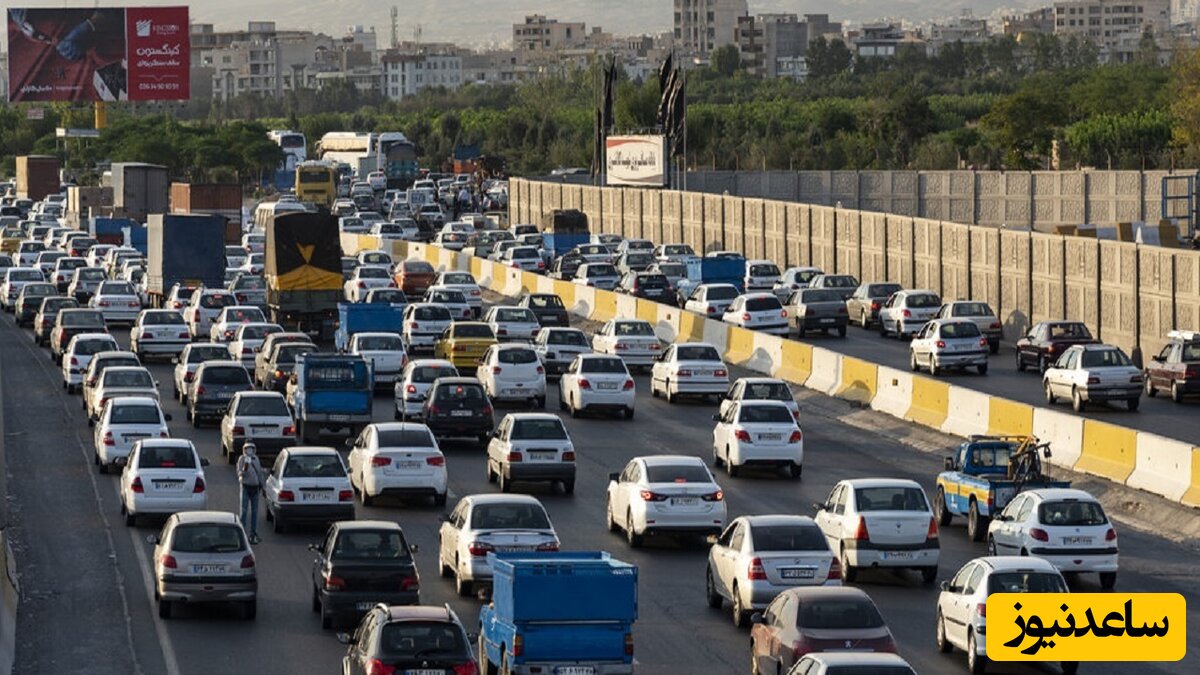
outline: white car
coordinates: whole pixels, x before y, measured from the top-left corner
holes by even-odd
[[[283,395],[273,391],[243,391],[235,393],[219,425],[222,454],[228,464],[235,464],[246,442],[254,442],[256,453],[263,462],[276,456],[282,449],[295,445],[295,426],[292,414]]]
[[[651,396],[664,396],[668,403],[673,403],[679,396],[719,396],[728,390],[728,369],[716,348],[712,344],[689,342],[671,345],[661,354],[651,369]]]
[[[187,392],[190,388],[195,373],[201,364],[207,361],[223,361],[230,360],[230,354],[227,348],[223,345],[208,343],[192,343],[185,346],[178,357],[173,360],[174,366],[173,375],[174,396],[180,403],[186,403]]]
[[[267,335],[283,332],[283,328],[278,324],[263,322],[242,323],[236,327],[233,337],[228,344],[229,358],[240,361],[249,369],[253,369],[256,353],[263,343]]]
[[[986,302],[966,300],[968,301],[954,301],[946,303],[941,307],[935,317],[945,319],[955,318],[968,319],[975,323],[981,332],[987,339],[991,354],[997,354],[1003,337],[1003,326],[993,310]]]
[[[471,320],[474,316],[474,312],[464,293],[456,289],[431,286],[426,291],[422,299],[423,303],[439,305],[445,308],[454,319]]]
[[[350,279],[345,282],[343,287],[345,300],[354,303],[362,302],[369,290],[377,288],[394,288],[396,284],[387,268],[379,266],[359,265],[354,271]]]
[[[462,251],[466,246],[467,239],[468,235],[460,232],[439,232],[435,237],[433,243],[437,246],[452,251]]]
[[[1129,411],[1138,411],[1144,383],[1144,374],[1119,347],[1100,344],[1072,345],[1058,359],[1056,363],[1043,374],[1043,385],[1047,404],[1055,404],[1060,397],[1070,399],[1075,412],[1083,412],[1089,402],[1124,401]]]
[[[745,268],[744,287],[747,293],[758,291],[773,293],[773,290],[779,282],[782,276],[778,266],[772,261],[761,259],[746,260]]]
[[[655,245],[651,240],[642,238],[622,239],[617,245],[614,255],[621,255],[630,252],[639,252],[654,253],[655,249]]]
[[[930,584],[936,579],[940,552],[937,524],[924,491],[916,481],[888,478],[867,478],[840,481],[833,489],[824,504],[817,504],[818,511],[815,519],[833,550],[839,557],[844,581],[853,582],[861,568],[897,568],[920,569],[924,583]]]
[[[723,316],[730,306],[739,295],[738,289],[731,284],[719,283],[701,284],[697,286],[690,292],[684,305],[684,309],[713,318],[719,318]]]
[[[392,387],[408,363],[407,349],[402,336],[398,333],[378,332],[363,332],[354,334],[351,338],[348,350],[350,354],[359,355],[369,362],[375,386],[385,385]]]
[[[1033,556],[1047,560],[1062,573],[1098,573],[1101,589],[1110,590],[1115,587],[1118,569],[1118,542],[1116,530],[1098,500],[1083,490],[1064,488],[1031,490],[1021,493],[988,525],[988,550],[990,555],[1010,555]]]
[[[594,242],[597,235],[593,235],[593,243],[578,246],[573,250],[583,258],[586,264],[597,263],[610,263],[613,257],[612,250],[606,244]],[[609,235],[598,235],[601,236],[611,236]]]
[[[129,332],[130,340],[130,350],[142,358],[155,354],[178,355],[191,340],[191,335],[181,313],[172,309],[147,309],[141,311]]]
[[[540,361],[536,352],[529,346],[518,344],[497,344],[489,347],[481,359],[476,374],[489,398],[495,401],[530,401],[537,408],[544,408],[546,397],[546,385],[545,370]]]
[[[141,311],[140,296],[130,283],[123,281],[104,281],[99,285],[89,301],[88,306],[99,310],[104,316],[106,323],[126,323],[133,324]]]
[[[430,498],[436,506],[445,505],[447,498],[448,482],[445,458],[428,427],[420,423],[401,422],[371,424],[364,428],[352,445],[348,457],[350,479],[353,487],[359,493],[363,506],[371,506],[377,497]]]
[[[476,494],[463,497],[442,524],[439,531],[438,567],[443,576],[454,576],[457,593],[463,596],[470,595],[475,581],[489,581],[492,577],[492,570],[486,554],[502,550],[507,552],[554,551],[559,550],[559,539],[542,504],[533,496],[512,494],[492,495]]]
[[[11,267],[4,270],[4,279],[0,286],[0,301],[5,311],[12,312],[21,289],[28,283],[44,283],[45,279],[40,270],[32,267]]]
[[[409,240],[416,231],[415,224],[409,227],[397,222],[375,223],[371,228],[369,235],[378,239],[383,242],[388,242]]]
[[[187,305],[183,310],[184,318],[194,339],[204,339],[210,335],[211,327],[219,314],[226,307],[236,305],[236,300],[232,293],[224,289],[208,289],[201,287],[194,291]]]
[[[177,283],[172,286],[163,302],[163,307],[183,312],[190,306],[192,297],[196,289],[195,287]],[[187,318],[185,315],[185,322]]]
[[[92,267],[101,267],[109,251],[117,247],[110,244],[98,244],[91,247],[86,255],[87,266]]]
[[[289,524],[298,522],[324,524],[356,518],[351,484],[341,457],[335,449],[328,447],[290,447],[281,451],[269,471],[262,491],[266,521],[273,523],[275,533],[282,533]]]
[[[94,354],[89,361],[87,367],[84,371],[83,380],[80,386],[82,392],[81,401],[82,409],[86,411],[91,392],[100,382],[100,376],[107,368],[121,366],[139,367],[143,365],[141,358],[129,351],[107,351]]]
[[[404,311],[402,325],[402,334],[410,350],[415,352],[419,350],[432,352],[437,341],[454,320],[449,309],[441,305],[423,302],[408,305]]]
[[[776,401],[784,403],[788,408],[794,420],[799,424],[800,418],[800,410],[797,402],[788,383],[780,379],[757,377],[747,377],[736,380],[726,392],[720,405],[719,414],[723,415],[730,409],[739,403],[745,401]]]
[[[879,331],[881,336],[886,337],[893,334],[899,338],[912,337],[929,321],[934,318],[942,304],[940,296],[930,290],[902,290],[895,293],[884,303],[879,312]]]
[[[459,371],[450,361],[439,359],[416,359],[409,362],[394,387],[394,419],[401,420],[419,416],[423,408],[426,396],[434,381],[441,377],[459,377]]]
[[[579,329],[571,328],[548,327],[541,329],[533,343],[533,347],[546,370],[547,378],[559,376],[571,365],[577,355],[594,353],[586,334]]]
[[[765,333],[785,336],[789,334],[788,312],[776,296],[769,292],[740,294],[728,307],[721,317],[724,322],[736,326]]]
[[[786,675],[837,675],[841,673],[886,673],[890,675],[916,675],[916,672],[906,660],[897,654],[885,652],[810,652],[797,661]]]
[[[937,601],[937,612],[935,622],[936,642],[940,653],[950,653],[956,648],[966,651],[968,670],[972,673],[984,673],[987,665],[986,644],[986,605],[988,596],[993,593],[1068,593],[1069,588],[1061,573],[1047,561],[1036,557],[1012,556],[988,556],[974,559],[967,563],[949,580],[942,582]],[[1061,662],[1060,667],[1065,675],[1074,675],[1078,669],[1077,662]]]
[[[64,257],[57,260],[54,268],[48,276],[47,274],[47,280],[55,285],[59,292],[65,292],[73,276],[74,270],[87,266],[86,259],[78,257]]]
[[[157,400],[149,397],[126,397],[122,396],[110,400],[104,407],[94,431],[94,463],[102,475],[108,473],[109,467],[117,464],[117,458],[128,457],[135,442],[145,438],[169,438],[167,423],[171,417],[164,414]]]
[[[266,323],[266,317],[260,307],[247,305],[231,305],[223,308],[214,320],[209,331],[209,338],[211,342],[227,344],[235,337],[238,328],[242,325],[254,323]]]
[[[266,238],[265,234],[255,233],[247,233],[242,236],[242,247],[249,253],[263,253],[265,249]]]
[[[41,272],[45,280],[55,283],[52,274],[55,269],[58,260],[69,257],[63,250],[46,250],[39,254],[33,266]]]
[[[31,240],[26,240],[19,242],[15,260],[18,267],[25,268],[33,268],[40,253],[46,250],[46,246],[43,242]]]
[[[487,446],[486,477],[489,483],[498,482],[501,492],[511,492],[513,482],[537,482],[562,483],[566,494],[574,493],[576,474],[576,453],[568,432],[560,419],[556,415],[545,413],[510,413],[501,420]]]
[[[662,344],[655,334],[653,326],[649,322],[638,319],[614,319],[605,323],[595,334],[592,339],[592,347],[596,352],[620,357],[630,367],[652,367],[662,352]]]
[[[226,268],[239,268],[246,263],[249,253],[245,248],[239,245],[226,245],[225,250]]]
[[[92,356],[101,352],[121,350],[115,338],[106,333],[82,333],[72,337],[63,353],[61,363],[62,378],[64,389],[69,393],[73,393],[79,389]]]
[[[388,253],[382,250],[365,250],[360,252],[355,256],[358,261],[360,266],[375,266],[390,269],[394,264],[392,256]]]
[[[959,369],[976,368],[981,375],[988,373],[988,343],[974,322],[966,319],[932,319],[914,335],[909,347],[910,353],[910,368],[914,373],[924,366],[934,376],[947,369]]]
[[[127,458],[116,460],[123,466],[119,491],[122,512],[127,526],[134,526],[139,515],[168,515],[183,511],[197,511],[206,509],[208,493],[203,468],[209,462],[199,456],[192,442],[186,439],[157,439],[138,440]]]
[[[408,306],[409,302],[406,294],[401,290],[397,288],[378,288],[368,290],[362,301],[367,304],[386,304],[402,311]]]
[[[537,247],[517,245],[505,250],[499,262],[503,265],[528,272],[540,273],[545,270],[546,263]]]
[[[654,249],[656,260],[663,262],[671,262],[684,260],[695,257],[695,250],[688,244],[675,243],[661,245]]]
[[[640,547],[646,535],[659,534],[698,535],[705,536],[720,533],[726,526],[727,510],[723,492],[700,458],[677,455],[654,455],[633,458],[619,474],[611,474],[606,496],[606,522],[610,531],[624,530],[629,546]]]
[[[785,470],[793,478],[801,478],[804,458],[803,434],[787,405],[777,401],[743,401],[732,405],[712,417],[717,424],[713,432],[713,461],[716,466],[725,466],[730,477],[736,477],[743,467],[766,467]]]
[[[482,315],[482,292],[473,275],[468,272],[452,271],[443,271],[438,274],[433,282],[433,286],[457,290],[462,292],[473,312],[473,318],[477,318]]]
[[[735,518],[709,549],[706,576],[706,599],[710,608],[720,609],[726,600],[730,602],[733,622],[736,627],[744,627],[752,611],[764,609],[778,594],[791,587],[804,586],[841,585],[840,563],[831,551],[820,529],[810,517],[796,515],[757,515]]]
[[[597,288],[602,290],[613,291],[620,279],[620,274],[614,265],[608,262],[587,262],[579,266],[573,279],[575,284]]]
[[[92,426],[99,417],[107,401],[122,396],[143,396],[158,400],[157,384],[149,370],[142,366],[115,366],[106,368],[98,376],[97,383],[85,391],[84,403],[88,418],[88,425]]]
[[[522,307],[498,305],[490,308],[484,317],[483,321],[489,324],[497,338],[500,342],[513,341],[531,342],[540,330],[540,323],[532,310]]]
[[[598,411],[619,413],[627,419],[633,419],[635,413],[636,387],[624,361],[614,356],[599,354],[580,354],[568,367],[559,381],[559,409],[570,411],[572,417],[578,417],[584,413]]]
[[[252,253],[247,256],[246,261],[238,268],[240,271],[254,275],[260,275],[263,273],[265,264],[265,254],[261,253]]]

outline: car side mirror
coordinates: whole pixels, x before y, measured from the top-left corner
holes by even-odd
[[[355,641],[352,636],[348,633],[342,632],[336,633],[336,638],[339,643],[346,645],[354,645]]]
[[[611,482],[619,482],[620,474],[618,473],[611,473],[607,476]]]
[[[755,624],[764,624],[764,615],[760,612],[754,612],[751,617],[751,622]]]
[[[718,542],[718,535],[712,534],[708,534],[705,538],[706,543],[711,546],[712,545],[716,545]]]
[[[1164,361],[1163,357],[1159,355],[1154,355],[1156,356],[1152,356],[1152,361],[1160,363]]]
[[[438,521],[441,522],[449,522],[450,518],[450,514],[448,513],[443,513],[438,516]]]
[[[117,466],[124,467],[128,464],[128,457],[119,457],[115,459],[115,463]]]
[[[719,422],[721,421],[721,417],[720,414],[713,414],[711,417],[712,421]]]
[[[950,583],[948,580],[944,580],[939,583],[940,590],[946,592],[950,590]]]
[[[156,545],[159,543],[159,539],[157,535],[153,534],[148,534],[145,539],[148,543],[152,545]]]
[[[812,506],[815,511],[827,510],[828,504],[813,502]]]
[[[417,553],[421,550],[418,544],[413,543],[409,545],[409,549],[411,553]]]
[[[315,552],[320,552],[320,545],[316,543],[311,543],[307,545],[307,550]]]
[[[952,457],[944,457],[944,470],[949,471],[955,470],[955,459]]]
[[[206,467],[210,465],[210,460],[207,458],[202,458],[204,457],[200,458],[200,463],[201,467]]]
[[[1012,519],[1009,515],[1001,513],[995,516],[994,520],[998,522],[1008,522]]]
[[[164,420],[168,422],[170,422],[173,420],[173,416],[169,413],[164,413]]]
[[[344,447],[348,449],[352,449],[355,445],[356,439],[357,438],[351,437],[346,439],[343,443]]]

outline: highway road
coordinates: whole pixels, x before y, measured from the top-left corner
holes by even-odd
[[[153,674],[250,673],[261,675],[338,672],[343,648],[309,610],[311,556],[305,545],[320,538],[318,530],[277,535],[261,526],[262,543],[256,547],[260,584],[258,619],[247,623],[225,608],[191,608],[167,622],[153,613],[149,575],[151,522],[128,529],[119,518],[115,476],[98,476],[91,463],[91,436],[77,398],[63,392],[58,369],[6,315],[0,322],[0,367],[12,530],[23,589],[16,673],[138,673]],[[538,490],[566,549],[605,549],[640,566],[640,615],[635,632],[638,673],[746,673],[749,632],[732,627],[727,613],[706,609],[703,590],[705,547],[655,541],[636,551],[605,530],[603,512],[606,478],[637,454],[674,453],[709,457],[714,405],[689,402],[672,406],[649,396],[648,379],[638,375],[637,420],[564,419],[577,448],[580,474],[574,496]],[[879,475],[917,479],[929,490],[942,459],[894,440],[917,432],[913,426],[880,415],[882,432],[838,420],[839,403],[801,392],[807,464],[802,482],[766,477],[719,477],[731,514],[812,513],[811,503],[823,500],[837,479]],[[938,654],[932,633],[936,587],[923,587],[916,576],[864,573],[858,582],[878,603],[905,656],[921,674],[965,672],[965,656]],[[1190,605],[1189,622],[1200,626],[1200,589],[1195,572],[1196,546],[1125,528],[1120,531],[1123,556],[1118,589],[1184,593]],[[358,510],[358,517],[396,519],[411,542],[421,546],[416,558],[422,577],[422,601],[428,604],[450,603],[471,631],[477,624],[478,601],[458,598],[434,568],[440,508],[386,504]],[[150,367],[162,385],[173,436],[192,438],[212,464],[207,470],[210,508],[237,510],[234,469],[220,462],[217,430],[190,428],[182,408],[169,396],[171,365],[159,361]],[[451,498],[496,489],[485,481],[482,453],[469,447],[447,446]],[[984,552],[982,544],[970,543],[960,525],[942,530],[942,579]],[[842,346],[889,358],[900,345],[856,336]],[[1198,655],[1178,664],[1137,664],[1133,671],[1146,674],[1197,672]],[[991,673],[1057,673],[1056,668],[994,665]],[[1127,673],[1131,670],[1118,664],[1088,664],[1082,673]],[[375,420],[391,420],[391,396],[376,397]],[[1096,579],[1085,577],[1074,590],[1097,591]],[[1200,634],[1192,630],[1190,653],[1200,655]],[[1017,377],[1000,374],[987,379],[1001,384]]]

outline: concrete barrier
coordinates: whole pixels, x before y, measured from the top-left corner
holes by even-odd
[[[1190,475],[1190,483],[1189,487],[1181,497],[1181,502],[1187,505],[1195,507],[1200,507],[1200,449],[1193,451],[1192,456]]]
[[[787,340],[789,341],[781,341],[781,352],[779,362],[779,366],[773,374],[775,377],[802,384],[810,378],[814,367],[814,358],[813,349],[810,344]]]
[[[596,301],[595,296],[597,291],[592,287],[572,283],[574,290],[573,302],[567,305],[570,312],[578,316],[587,317],[592,316]],[[564,298],[564,304],[568,300]]]
[[[739,327],[731,327],[728,336],[728,348],[724,353],[724,357],[727,362],[743,365],[749,360],[754,352],[754,340],[755,332]]]
[[[1108,423],[1085,419],[1083,423],[1083,438],[1081,446],[1081,456],[1074,466],[1075,470],[1093,474],[1124,484],[1136,466],[1137,448],[1137,432]]]
[[[870,403],[876,395],[877,391],[878,365],[855,357],[842,356],[840,383],[835,394],[839,397],[865,405]]]
[[[616,309],[616,317],[619,318],[629,319],[638,318],[638,305],[639,301],[636,297],[624,294],[617,294]]]
[[[989,395],[963,387],[951,385],[949,389],[947,416],[946,420],[940,427],[943,432],[965,437],[978,434],[989,434],[990,412]]]
[[[910,372],[888,367],[880,366],[877,370],[877,380],[876,393],[870,403],[871,408],[903,419],[911,408],[913,385],[913,377]]]
[[[548,277],[543,276],[539,276],[537,280],[537,292],[540,293],[552,294],[554,291],[554,280]]]
[[[1033,406],[994,397],[989,397],[988,433],[992,435],[1027,435],[1032,434],[1034,410]]]
[[[729,334],[732,327],[722,322],[713,320],[704,320],[703,329],[702,341],[710,344],[714,346],[720,354],[724,354],[728,351],[729,345]]]
[[[839,353],[819,347],[812,347],[812,363],[811,374],[804,383],[807,388],[813,389],[831,396],[835,394],[841,383],[841,375],[842,357]]]
[[[563,303],[569,312],[575,303],[577,285],[569,281],[553,280],[552,287],[552,292],[559,296]]]
[[[656,310],[656,320],[651,322],[655,327],[656,336],[665,343],[674,343],[679,337],[682,311],[672,306],[654,303]],[[639,301],[639,310],[643,305],[644,301]]]
[[[746,366],[760,373],[773,374],[778,370],[781,361],[782,345],[783,339],[779,336],[762,333],[754,333],[753,351]]]
[[[1192,457],[1197,449],[1190,444],[1144,432],[1137,433],[1135,465],[1134,472],[1128,476],[1127,485],[1159,494],[1174,501],[1179,501],[1191,486]]]
[[[705,318],[689,311],[682,311],[680,317],[680,323],[678,331],[678,341],[683,342],[699,342],[704,340]]]
[[[652,325],[658,324],[660,304],[644,299],[636,299],[634,315],[637,319],[648,322]]]
[[[617,301],[619,296],[614,292],[596,289],[594,293],[594,302],[589,318],[598,321],[606,321],[617,318]]]
[[[912,404],[905,415],[904,419],[937,429],[941,428],[948,416],[949,394],[949,385],[944,382],[921,376],[912,376]]]
[[[1050,464],[1072,469],[1081,456],[1083,437],[1083,418],[1061,411],[1044,408],[1033,408],[1032,432],[1040,441],[1049,443],[1052,453]]]

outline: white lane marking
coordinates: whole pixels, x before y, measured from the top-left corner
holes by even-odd
[[[168,675],[181,675],[172,641],[163,621],[158,617],[156,613],[152,613],[152,620],[162,649],[165,667]],[[143,579],[149,603],[153,608],[155,603],[151,589],[155,586],[153,574],[146,556],[141,554],[141,547],[136,534],[136,528],[126,528],[128,532]]]
[[[135,673],[145,675],[137,655],[134,645],[131,613],[127,597],[127,590],[123,575],[117,562],[112,526],[105,511],[98,483],[97,474],[91,469],[93,457],[89,457],[85,443],[76,432],[78,446],[83,457],[85,470],[90,482],[97,507],[97,512],[103,523],[109,550],[109,555],[119,594],[121,600],[128,646]],[[179,669],[173,645],[161,621],[153,618],[168,675],[180,675]],[[149,572],[132,528],[126,528],[133,543],[134,555],[137,559],[145,580],[150,578]],[[32,360],[37,363],[41,369],[51,374],[51,381],[62,376],[61,369],[52,372],[35,348],[31,350],[27,343],[25,350],[33,353]],[[70,394],[60,395],[59,400],[63,410],[63,419],[69,419],[73,414],[68,403]],[[145,584],[146,589],[150,588],[153,584]]]

